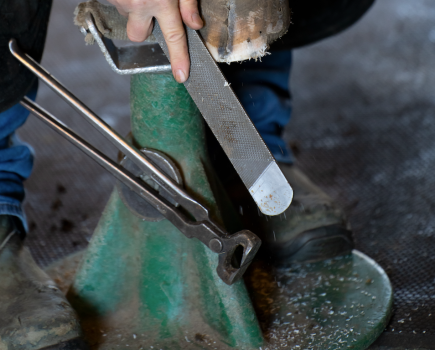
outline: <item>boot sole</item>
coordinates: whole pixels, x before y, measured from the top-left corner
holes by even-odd
[[[273,252],[273,258],[282,263],[300,262],[303,263],[314,262],[332,258],[350,253],[354,247],[352,236],[352,232],[340,225],[330,225],[303,232],[293,240],[287,244],[282,244],[279,246],[271,247],[270,252]]]
[[[45,347],[38,350],[89,350],[89,346],[87,344],[83,339],[79,338],[75,338],[58,344],[47,347]]]

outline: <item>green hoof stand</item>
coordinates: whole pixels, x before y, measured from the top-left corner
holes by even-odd
[[[386,275],[375,262],[358,252],[348,256],[320,263],[275,270],[257,261],[246,277],[247,288],[242,280],[231,286],[222,283],[216,273],[217,256],[195,239],[188,239],[166,220],[158,222],[144,221],[128,210],[115,190],[104,212],[69,291],[69,299],[80,315],[85,333],[92,349],[359,349],[364,349],[379,336],[388,321],[392,302],[391,286]],[[202,117],[182,84],[177,84],[171,75],[139,75],[131,77],[132,134],[137,146],[161,150],[179,166],[186,190],[210,209],[213,219],[218,221],[222,218],[213,193],[213,174],[207,155]]]

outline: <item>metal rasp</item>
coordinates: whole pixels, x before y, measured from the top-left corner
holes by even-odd
[[[277,165],[275,160],[237,98],[197,32],[191,29],[186,28],[191,65],[190,79],[183,83],[230,160],[261,211],[267,215],[277,215],[283,213],[291,203],[293,192],[288,182]],[[101,13],[86,14],[86,28],[80,28],[85,35],[90,32],[102,51],[112,69],[119,74],[128,74],[170,72],[168,49],[162,31],[156,21],[152,32],[159,43],[139,47],[117,48],[110,39],[105,38],[97,28],[94,21],[93,16],[101,16]]]
[[[201,113],[231,162],[262,213],[269,215],[278,215],[285,211],[292,201],[293,191],[287,180],[281,171],[274,158],[231,88],[197,32],[189,28],[186,28],[191,65],[189,78],[184,84]],[[169,60],[169,52],[161,29],[156,20],[153,34]]]

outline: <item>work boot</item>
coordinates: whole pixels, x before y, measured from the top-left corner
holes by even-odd
[[[67,301],[62,293],[48,275],[38,267],[27,248],[23,245],[24,233],[19,220],[12,216],[0,215],[0,350],[76,350],[86,349],[78,319],[75,312]]]
[[[352,236],[349,225],[346,221],[344,213],[325,192],[311,182],[309,178],[295,165],[280,164],[280,168],[292,187],[294,192],[293,200],[289,208],[282,215],[264,217],[263,224],[263,233],[261,237],[265,248],[273,259],[282,262],[312,262],[322,260],[349,253],[353,248]]]

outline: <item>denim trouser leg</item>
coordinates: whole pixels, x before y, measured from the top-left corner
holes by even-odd
[[[18,104],[13,107],[1,113],[0,114],[0,215],[10,215],[18,217],[22,222],[25,229],[27,230],[27,225],[22,207],[22,202],[24,199],[24,190],[23,181],[29,177],[33,166],[33,153],[29,146],[21,142],[15,134],[15,130],[24,124],[29,114],[25,108]],[[34,100],[36,96],[36,89],[27,95]]]
[[[224,64],[220,66],[234,91],[267,145],[277,161],[290,164],[293,163],[293,157],[289,149],[281,136],[284,128],[289,121],[292,109],[289,87],[289,82],[292,58],[292,50],[276,51],[262,58],[261,62],[249,61],[241,63],[233,63],[229,65]]]

